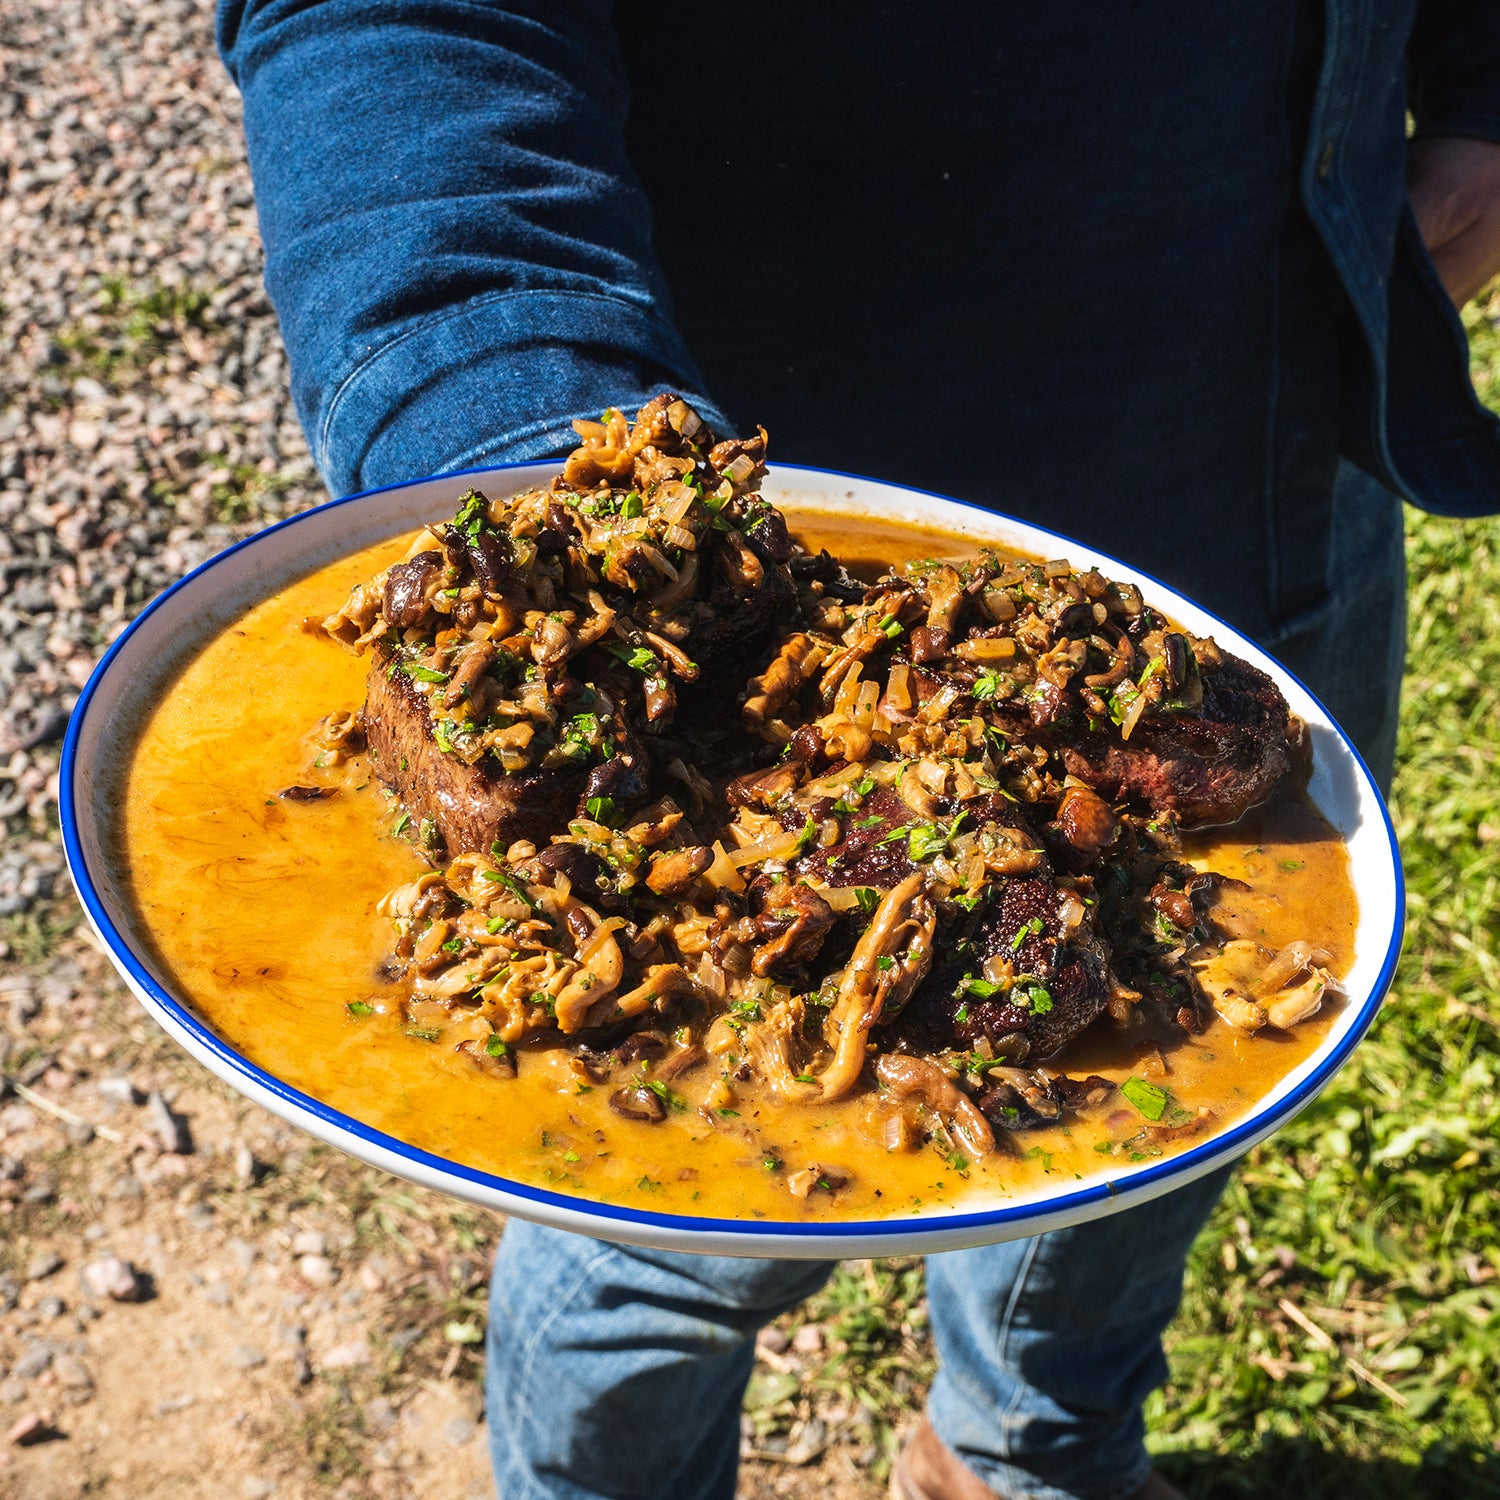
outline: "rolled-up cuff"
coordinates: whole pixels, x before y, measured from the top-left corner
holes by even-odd
[[[630,412],[660,390],[677,390],[721,433],[729,431],[723,416],[701,390],[702,380],[674,328],[633,302],[592,292],[532,291],[489,293],[422,319],[370,351],[339,385],[315,429],[314,456],[332,494],[340,495],[495,461],[535,460],[564,452],[577,443],[570,424],[613,405]]]

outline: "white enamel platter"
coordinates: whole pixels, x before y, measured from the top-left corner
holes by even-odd
[[[1148,1201],[1232,1161],[1303,1109],[1324,1088],[1370,1025],[1394,974],[1403,924],[1404,896],[1397,844],[1382,798],[1357,753],[1315,698],[1278,664],[1211,614],[1131,568],[1053,534],[953,500],[844,474],[787,466],[773,467],[763,490],[772,503],[838,515],[898,518],[1139,581],[1149,603],[1269,672],[1311,728],[1315,767],[1310,792],[1323,813],[1348,841],[1359,909],[1353,968],[1346,979],[1347,1002],[1320,1047],[1231,1126],[1172,1157],[1127,1167],[1113,1160],[1063,1192],[1044,1187],[987,1202],[971,1199],[958,1211],[828,1223],[745,1221],[653,1213],[531,1187],[420,1150],[286,1085],[229,1046],[194,1011],[191,995],[174,992],[147,955],[113,850],[110,769],[129,755],[135,728],[186,659],[245,610],[289,583],[344,555],[453,512],[460,493],[476,482],[492,495],[514,493],[548,479],[556,465],[518,465],[439,477],[340,500],[288,520],[212,558],[151,604],[119,639],[86,685],[69,726],[62,757],[60,801],[67,860],[87,916],[124,980],[151,1016],[204,1066],[251,1099],[324,1142],[410,1181],[493,1209],[606,1239],[691,1252],[813,1258],[884,1255],[961,1248],[1062,1228]]]

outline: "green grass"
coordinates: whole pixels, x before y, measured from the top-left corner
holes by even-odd
[[[77,368],[111,387],[123,390],[149,371],[152,364],[180,341],[189,329],[200,330],[206,328],[211,297],[201,289],[166,285],[133,286],[118,276],[103,278],[91,312],[58,333],[57,342]]]

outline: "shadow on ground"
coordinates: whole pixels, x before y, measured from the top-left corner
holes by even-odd
[[[1306,1439],[1270,1440],[1252,1452],[1235,1454],[1195,1453],[1162,1455],[1157,1461],[1160,1472],[1193,1500],[1340,1500],[1500,1500],[1500,1454],[1491,1449],[1434,1445],[1425,1452],[1420,1463],[1404,1463],[1385,1458],[1361,1460]]]

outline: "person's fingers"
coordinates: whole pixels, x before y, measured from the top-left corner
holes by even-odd
[[[1493,276],[1500,273],[1500,143],[1459,137],[1432,137],[1411,143],[1408,151],[1407,186],[1412,209],[1425,243],[1448,293],[1459,306],[1478,293]]]
[[[1500,271],[1500,225],[1481,223],[1435,246],[1429,244],[1429,253],[1440,278],[1454,303],[1461,307],[1480,292]]]

